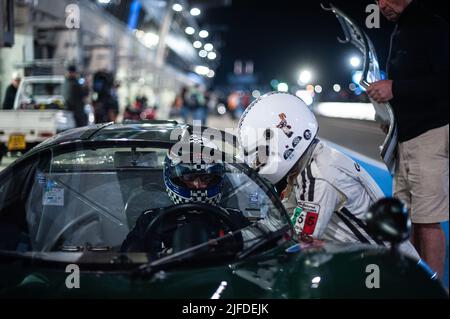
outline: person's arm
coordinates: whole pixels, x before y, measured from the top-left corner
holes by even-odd
[[[10,110],[14,108],[15,96],[15,95],[11,87],[11,86],[7,88],[4,99],[2,108],[6,110]]]
[[[426,56],[430,66],[432,75],[425,78],[420,78],[404,80],[394,80],[392,86],[393,96],[400,99],[405,98],[426,101],[430,99],[437,100],[443,95],[447,93],[449,82],[448,76],[449,74],[449,39],[448,24],[439,19],[435,19],[433,24],[427,29],[426,36]]]
[[[137,220],[136,224],[123,243],[121,249],[122,252],[144,252],[145,240],[145,236],[147,228],[155,216],[158,212],[153,210],[143,213]]]
[[[67,79],[66,80],[64,84],[64,97],[67,110],[72,111],[75,109],[73,99],[73,91],[71,82]]]
[[[309,236],[317,240],[321,240],[328,226],[328,224],[333,214],[337,209],[343,200],[343,195],[330,184],[326,181],[321,179],[315,179],[310,169],[307,169],[300,179],[299,189],[297,191],[300,198],[298,202],[298,210],[294,226],[298,234],[302,237]]]
[[[8,98],[6,93],[3,101],[2,108],[2,109],[6,110],[8,105],[8,100],[7,102]]]

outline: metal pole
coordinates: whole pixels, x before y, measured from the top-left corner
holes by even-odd
[[[0,48],[3,47],[4,43],[4,34],[6,30],[4,30],[4,25],[5,27],[4,20],[5,18],[6,20],[6,12],[4,12],[4,9],[6,9],[5,2],[6,0],[0,0]]]
[[[160,29],[159,36],[159,42],[157,50],[156,59],[156,63],[157,67],[161,67],[164,65],[165,61],[166,43],[166,39],[170,31],[170,29],[173,19],[174,11],[173,13],[172,7],[174,3],[174,0],[169,0],[171,1],[167,1],[167,9]]]

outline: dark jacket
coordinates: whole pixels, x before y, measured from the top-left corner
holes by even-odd
[[[173,234],[180,225],[176,226],[176,222],[164,224],[163,231],[159,228],[160,233],[151,241],[147,237],[152,235],[148,233],[148,228],[158,215],[163,214],[166,210],[166,208],[161,208],[144,212],[137,220],[136,224],[123,243],[121,249],[122,252],[153,252],[153,253],[161,251],[161,243],[163,242],[166,247],[171,247],[174,245],[173,240]],[[191,215],[189,224],[194,226],[191,230],[191,237],[188,239],[196,244],[200,244],[209,240],[208,236],[214,233],[217,229],[211,225],[217,224],[217,219],[209,216],[203,216],[192,217]],[[252,224],[243,215],[239,210],[231,209],[227,209],[230,219],[236,224],[244,228]],[[209,232],[209,235],[204,235]]]
[[[3,109],[8,110],[9,110],[13,109],[16,96],[17,92],[17,88],[13,85],[11,84],[7,89],[5,95],[4,103],[3,104]]]
[[[88,121],[87,115],[84,109],[84,102],[83,100],[86,94],[82,86],[81,86],[76,78],[67,78],[65,85],[65,102],[68,110],[73,112],[77,128],[78,127],[83,127],[87,125]]]
[[[449,123],[449,96],[448,92],[449,78],[449,36],[448,23],[441,18],[432,14],[417,1],[413,1],[403,13],[392,35],[390,55],[388,61],[388,76],[393,82],[393,90],[394,98],[391,102],[396,116],[399,128],[399,141],[404,142],[415,138],[430,130],[445,126]]]

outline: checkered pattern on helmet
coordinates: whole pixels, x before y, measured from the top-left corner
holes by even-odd
[[[201,136],[195,135],[191,135],[190,138],[190,143],[195,144],[199,144],[203,146],[204,142],[203,144],[203,138],[202,140]]]
[[[177,205],[190,203],[192,201],[188,198],[185,198],[177,194],[172,190],[170,188],[166,188],[167,194],[168,192],[169,197],[174,204]]]
[[[191,197],[189,198],[185,198],[179,195],[174,192],[169,188],[166,188],[167,192],[169,196],[169,197],[175,205],[185,204],[192,203],[202,203],[215,205],[219,204],[221,199],[221,195],[220,193],[213,197],[208,197],[208,192],[207,190],[191,191]]]
[[[206,171],[209,165],[203,164],[194,164],[192,168],[194,171],[203,172],[201,171]]]
[[[217,205],[221,202],[222,196],[220,193],[215,196],[207,199],[206,202],[207,204],[216,205]]]
[[[198,191],[191,191],[191,197],[193,201],[198,202],[205,202],[208,198],[208,192],[205,190],[200,191],[200,190]]]

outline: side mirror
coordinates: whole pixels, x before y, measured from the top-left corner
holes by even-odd
[[[366,215],[366,221],[369,232],[379,240],[391,243],[394,248],[409,238],[412,224],[407,210],[404,204],[400,200],[392,198],[385,198],[374,204],[369,210]]]

